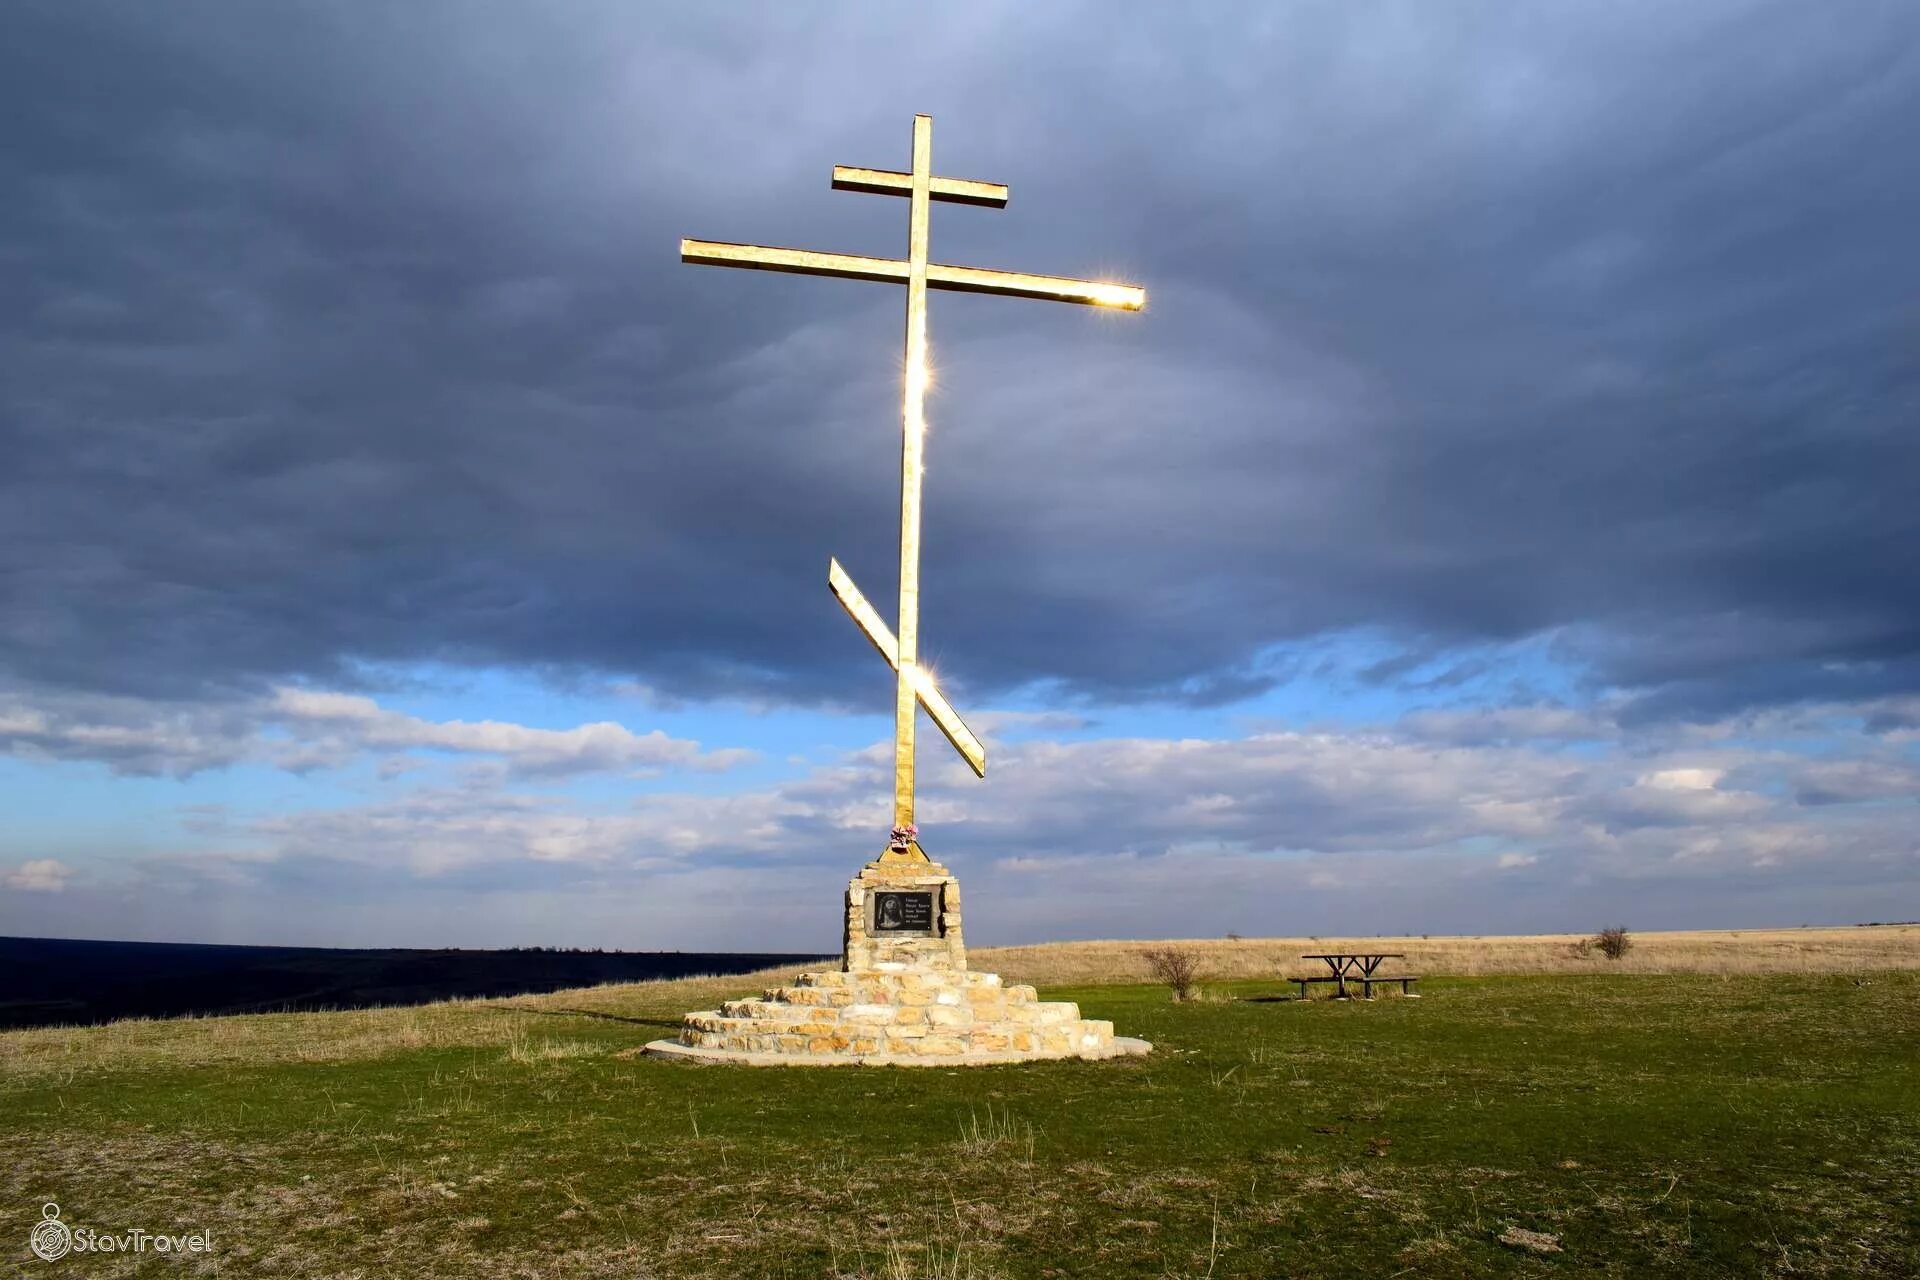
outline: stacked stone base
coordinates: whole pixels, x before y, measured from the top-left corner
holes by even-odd
[[[898,966],[801,974],[791,986],[768,989],[761,998],[725,1002],[718,1010],[688,1014],[678,1039],[648,1044],[647,1053],[704,1061],[772,1065],[966,1065],[1071,1058],[1101,1059],[1149,1052],[1146,1042],[1115,1036],[1110,1021],[1082,1019],[1075,1003],[1040,1001],[1031,985],[1003,985],[996,974]]]

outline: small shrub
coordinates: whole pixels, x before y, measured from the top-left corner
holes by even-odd
[[[1612,926],[1601,930],[1593,940],[1593,944],[1610,960],[1620,960],[1633,945],[1626,928],[1622,926]]]
[[[1174,1001],[1183,1002],[1194,998],[1199,959],[1198,953],[1185,949],[1168,947],[1145,950],[1142,956],[1152,977],[1170,987]]]

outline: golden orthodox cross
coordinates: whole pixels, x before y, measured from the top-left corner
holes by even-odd
[[[933,176],[931,164],[931,117],[917,114],[913,123],[911,172],[834,166],[833,189],[909,198],[908,257],[887,259],[786,248],[682,239],[682,262],[840,277],[906,285],[906,301],[898,632],[896,638],[835,559],[829,562],[829,587],[896,673],[893,836],[887,859],[924,860],[914,821],[916,707],[921,704],[978,776],[985,776],[985,750],[918,662],[919,579],[924,403],[928,383],[926,293],[929,288],[993,294],[1139,310],[1145,305],[1145,291],[1135,286],[931,263],[928,258],[929,208],[932,200],[997,208],[1005,207],[1009,189],[1000,184]]]

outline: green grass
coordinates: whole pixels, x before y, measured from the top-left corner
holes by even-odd
[[[706,1067],[624,1056],[684,1011],[685,989],[668,984],[594,993],[593,1014],[567,1013],[581,998],[454,1006],[436,1017],[474,1020],[456,1042],[301,1061],[288,1049],[209,1061],[185,1050],[222,1023],[183,1024],[173,1036],[182,1051],[12,1062],[0,1081],[0,1253],[31,1276],[193,1273],[158,1256],[36,1262],[25,1247],[42,1200],[57,1200],[73,1225],[213,1233],[212,1273],[239,1276],[1631,1276],[1920,1276],[1920,974],[1853,976],[1555,977],[1434,981],[1421,1001],[1253,1002],[1271,986],[1222,988],[1207,1002],[1173,1006],[1160,988],[1114,987],[1051,992],[1156,1043],[1149,1059],[960,1070],[758,1070]],[[280,1015],[262,1044],[297,1045],[323,1015]],[[1559,1252],[1533,1253],[1514,1229],[1552,1238]]]

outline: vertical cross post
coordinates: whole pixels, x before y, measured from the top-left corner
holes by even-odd
[[[894,828],[912,829],[915,817],[915,763],[918,666],[917,655],[923,443],[926,429],[924,407],[928,379],[926,300],[931,169],[931,117],[917,114],[913,122],[908,265],[905,325],[905,360],[902,423],[903,427],[894,786]]]

